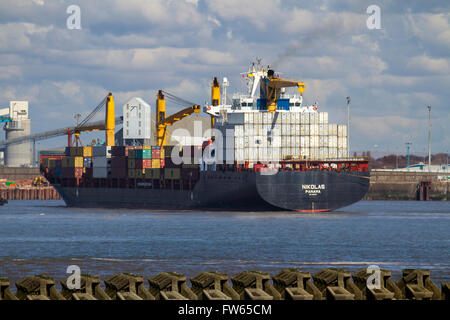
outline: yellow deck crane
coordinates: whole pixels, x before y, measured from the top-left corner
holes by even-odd
[[[220,86],[217,77],[214,77],[213,81],[211,85],[211,104],[212,106],[216,106],[220,105]],[[212,115],[210,116],[211,120],[211,128],[212,132],[214,132],[215,122],[215,117]],[[215,139],[214,135],[210,138],[213,140]]]
[[[68,139],[68,146],[71,147],[73,143],[72,142],[72,135],[76,136],[75,137],[75,143],[77,147],[81,141],[79,137],[81,132],[87,132],[92,131],[105,130],[105,142],[106,146],[115,146],[115,125],[116,121],[115,114],[115,108],[114,99],[112,93],[109,93],[91,113],[79,124],[72,130],[67,131]],[[106,106],[105,111],[105,122],[100,124],[87,124],[103,106]]]
[[[194,113],[199,114],[201,110],[200,105],[197,105],[177,97],[165,91],[159,90],[157,95],[156,106],[156,121],[157,143],[158,146],[163,147],[166,145],[167,133],[167,126],[172,125],[176,122]],[[182,105],[188,105],[190,106],[166,118],[166,109],[165,100],[166,96],[173,102]]]
[[[264,95],[267,100],[267,107],[269,112],[275,112],[277,108],[277,99],[279,98],[280,94],[282,88],[291,87],[298,87],[298,91],[302,94],[305,90],[305,83],[294,80],[283,79],[275,75],[273,70],[269,69],[267,73],[267,77],[261,79],[261,92],[262,94],[261,99]]]

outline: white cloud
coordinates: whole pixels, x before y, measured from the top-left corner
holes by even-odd
[[[407,68],[415,71],[431,73],[437,73],[448,74],[450,71],[449,62],[449,58],[431,58],[425,55],[420,56],[416,56],[409,59],[407,64]]]

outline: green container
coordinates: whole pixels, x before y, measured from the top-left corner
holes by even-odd
[[[136,149],[135,152],[135,158],[138,159],[152,159],[152,154],[151,149]]]
[[[15,184],[17,183],[13,181],[8,181],[4,184],[9,187],[10,185]]]

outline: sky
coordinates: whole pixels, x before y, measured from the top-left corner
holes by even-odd
[[[246,88],[240,73],[247,71],[249,64],[259,57],[264,65],[269,65],[286,78],[302,80],[307,85],[303,100],[307,104],[318,103],[319,111],[328,111],[331,123],[347,123],[346,97],[351,96],[350,146],[352,151],[366,151],[406,154],[406,142],[412,142],[411,153],[427,153],[427,135],[428,105],[432,105],[432,152],[447,152],[450,148],[450,1],[366,1],[362,0],[326,1],[256,0],[111,0],[107,1],[45,0],[0,0],[0,107],[8,107],[11,100],[29,100],[32,134],[75,124],[74,114],[80,113],[85,117],[110,92],[114,93],[117,113],[121,114],[121,106],[133,97],[140,97],[154,107],[157,90],[162,89],[185,99],[202,105],[210,99],[210,84],[214,76],[228,78],[231,84],[228,93],[244,92]],[[68,29],[67,20],[73,21],[67,10],[70,5],[80,6],[80,29]],[[373,4],[380,8],[380,29],[368,28],[367,21],[374,12],[366,9]],[[63,137],[39,142],[38,148],[62,146],[67,140]],[[168,105],[168,113],[175,112],[178,107]]]

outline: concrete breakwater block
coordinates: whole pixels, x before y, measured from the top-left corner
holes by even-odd
[[[441,300],[441,293],[438,287],[431,281],[430,272],[429,270],[407,269],[403,270],[402,278],[398,281],[397,285],[400,289],[402,293],[402,297],[405,299],[418,300]]]
[[[308,272],[304,272],[297,269],[284,269],[279,273],[275,276],[272,277],[275,289],[281,294],[281,298],[287,300],[322,300],[322,294],[318,288],[314,284],[311,280],[311,274]]]
[[[401,291],[391,278],[391,272],[387,270],[381,269],[380,270],[379,288],[368,287],[367,283],[372,280],[368,278],[370,278],[372,274],[367,272],[367,269],[362,269],[357,273],[353,275],[353,280],[356,285],[360,290],[363,296],[363,300],[385,300],[402,299],[402,295]],[[375,286],[377,283],[374,283]]]
[[[163,272],[148,279],[148,288],[144,276],[127,273],[118,273],[103,281],[98,277],[86,274],[80,275],[79,282],[74,283],[72,276],[60,282],[61,292],[56,289],[55,280],[45,275],[30,275],[16,283],[16,294],[10,289],[10,280],[0,277],[0,300],[224,300],[383,300],[450,300],[450,282],[442,282],[441,289],[431,281],[430,270],[404,269],[400,280],[396,284],[392,279],[390,270],[380,269],[378,286],[373,286],[371,275],[365,268],[353,274],[348,271],[336,268],[323,269],[312,275],[300,269],[291,268],[282,270],[275,275],[259,271],[243,271],[230,278],[226,274],[215,271],[203,272],[188,280],[185,275],[173,272]]]
[[[233,288],[240,296],[240,300],[281,300],[281,295],[274,287],[270,281],[270,275],[271,274],[257,271],[244,271],[239,273],[233,278],[231,280],[233,284]]]
[[[192,290],[199,300],[240,300],[240,295],[228,284],[228,276],[225,274],[213,271],[214,272],[203,272],[198,275],[190,280],[192,286]]]
[[[362,300],[363,298],[362,293],[352,280],[350,272],[342,269],[336,268],[329,268],[322,270],[313,275],[313,279],[316,286],[321,292],[323,296],[325,296],[327,300]]]

